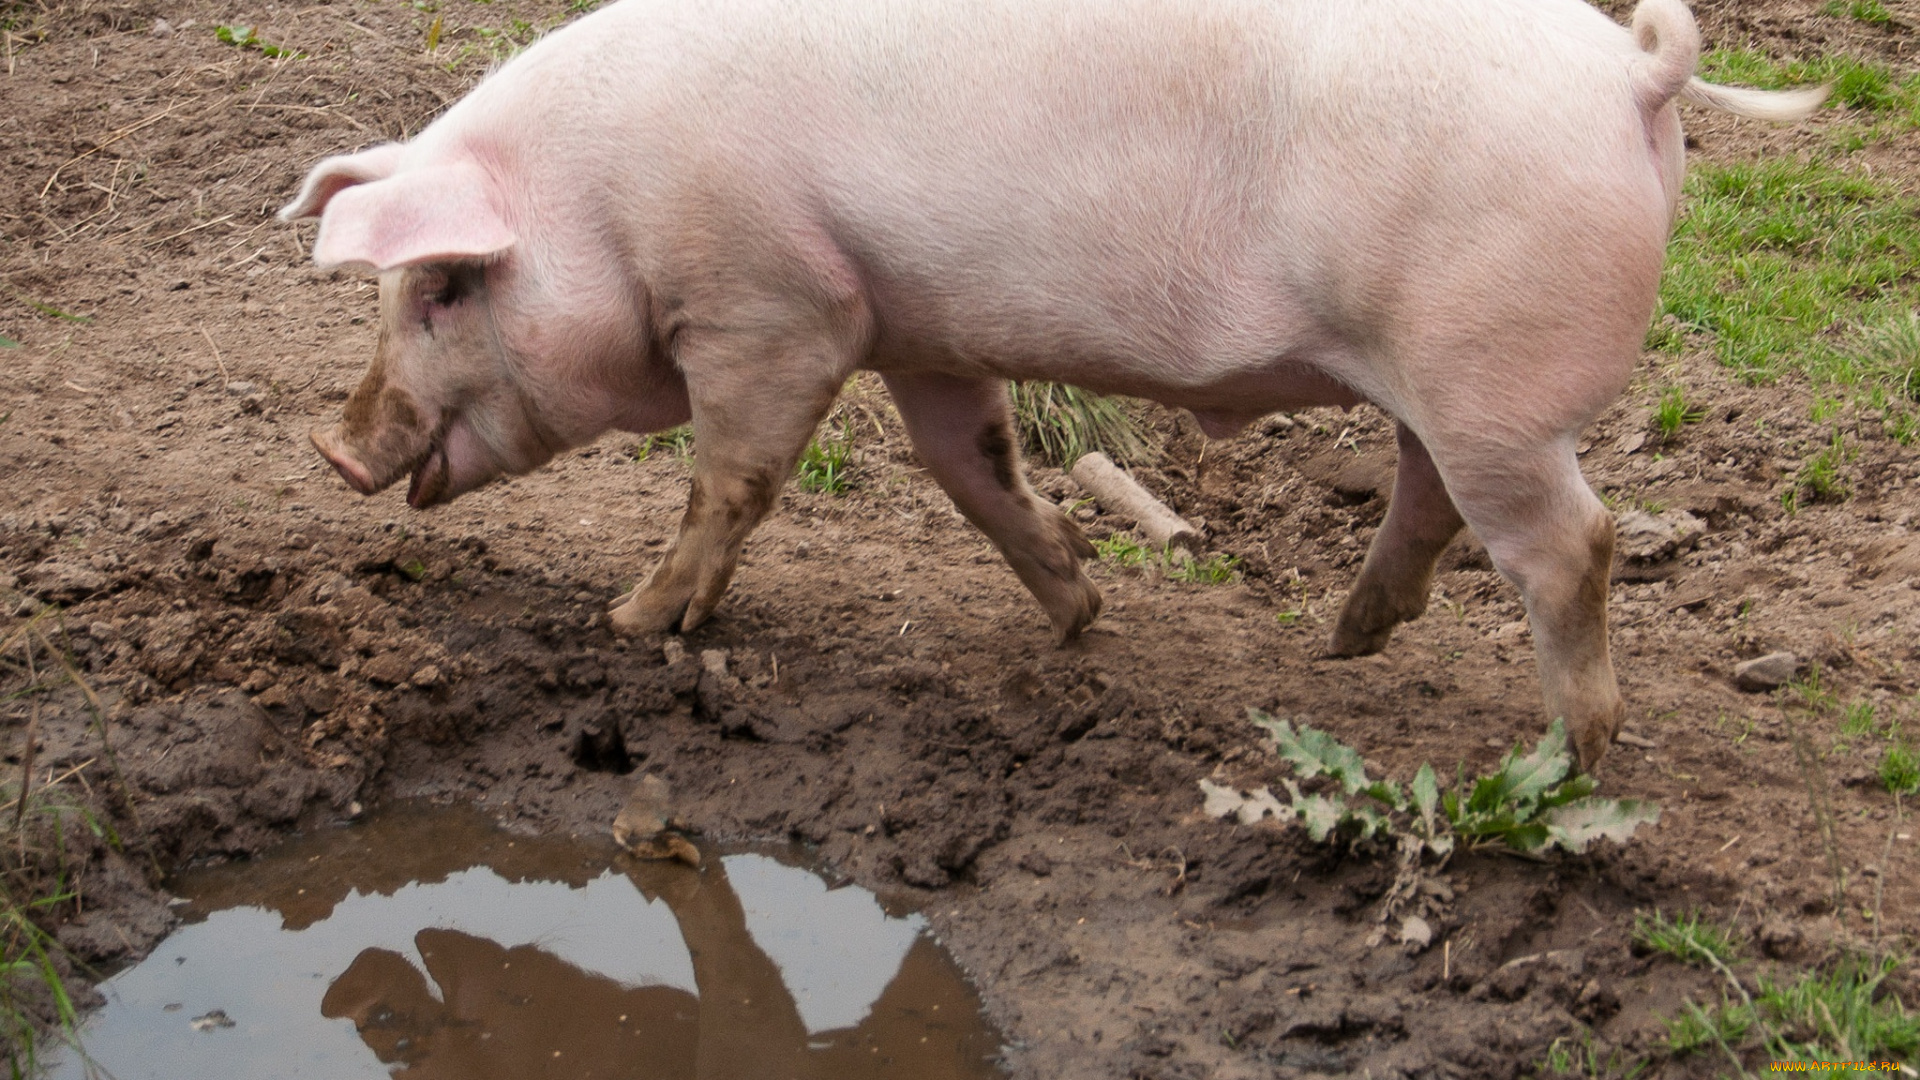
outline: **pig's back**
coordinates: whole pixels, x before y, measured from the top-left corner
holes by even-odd
[[[902,348],[933,347],[1018,371],[1044,359],[1057,377],[1118,386],[1097,372],[1129,357],[1195,382],[1338,335],[1342,322],[1378,325],[1379,310],[1433,261],[1459,259],[1460,229],[1508,228],[1536,243],[1626,216],[1663,235],[1665,214],[1627,74],[1636,50],[1626,32],[1577,0],[811,0],[623,0],[544,42],[515,63],[546,70],[554,92],[592,100],[605,153],[630,156],[644,184],[671,188],[722,164],[738,184],[824,228],[860,271],[892,340]]]

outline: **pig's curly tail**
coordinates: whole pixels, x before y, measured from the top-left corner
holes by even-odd
[[[1830,85],[1783,91],[1766,91],[1726,87],[1708,83],[1694,76],[1701,45],[1699,31],[1689,9],[1679,0],[1641,0],[1633,12],[1632,28],[1636,43],[1645,55],[1637,60],[1631,72],[1634,95],[1643,115],[1650,116],[1676,97],[1691,103],[1748,118],[1785,122],[1798,121],[1813,113],[1828,96]]]

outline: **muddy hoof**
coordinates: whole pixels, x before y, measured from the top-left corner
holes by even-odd
[[[1343,625],[1337,627],[1328,643],[1326,655],[1331,658],[1352,658],[1374,654],[1382,650],[1389,642],[1393,633],[1393,625],[1375,631],[1365,631]]]
[[[662,603],[651,597],[642,589],[623,594],[624,600],[615,602],[608,612],[608,623],[616,633],[633,636],[665,634],[677,629],[688,605],[685,599],[670,603]]]

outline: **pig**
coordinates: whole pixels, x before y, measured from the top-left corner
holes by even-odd
[[[1678,101],[1776,122],[1808,116],[1825,89],[1767,93],[1711,85],[1693,76],[1701,39],[1681,0],[1641,0],[1628,30],[1576,0],[622,0],[537,41],[411,140],[321,160],[281,218],[319,218],[313,260],[379,274],[379,339],[366,377],[314,444],[352,488],[369,495],[409,475],[408,504],[426,509],[615,429],[650,433],[692,420],[698,448],[679,536],[644,583],[615,602],[610,623],[629,635],[692,630],[716,610],[747,539],[852,372],[878,372],[929,472],[1004,557],[1065,640],[1100,613],[1085,537],[1023,479],[1006,382],[1044,379],[1181,406],[1214,438],[1274,411],[1370,402],[1396,419],[1399,457],[1391,503],[1327,644],[1340,658],[1372,653],[1425,608],[1436,557],[1465,524],[1525,600],[1547,715],[1564,719],[1582,767],[1599,762],[1624,716],[1605,630],[1613,520],[1582,477],[1574,449],[1581,431],[1628,383],[1651,312],[1684,170]]]

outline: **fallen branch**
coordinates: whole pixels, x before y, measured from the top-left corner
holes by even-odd
[[[1179,547],[1193,553],[1201,551],[1202,538],[1198,530],[1149,493],[1103,453],[1093,452],[1082,456],[1071,468],[1071,477],[1108,510],[1134,520],[1138,529],[1155,545],[1164,549]]]

